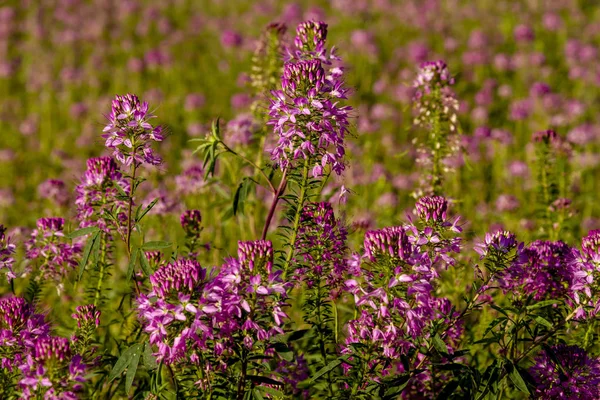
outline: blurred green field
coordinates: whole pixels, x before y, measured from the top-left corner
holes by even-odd
[[[135,203],[146,204],[158,196],[159,202],[145,222],[141,240],[184,241],[178,218],[185,209],[200,209],[203,219],[202,241],[208,245],[198,256],[202,265],[219,266],[224,258],[235,254],[238,240],[259,239],[272,197],[264,188],[255,189],[235,216],[231,210],[241,178],[254,172],[246,164],[232,157],[220,157],[214,178],[184,172],[203,163],[192,139],[203,137],[218,117],[226,140],[239,140],[233,121],[250,113],[254,94],[248,82],[257,41],[266,24],[280,21],[288,26],[287,38],[292,42],[296,24],[307,19],[323,20],[329,24],[328,42],[344,61],[346,84],[353,89],[348,102],[354,108],[345,175],[328,179],[322,198],[331,202],[350,228],[350,244],[358,251],[367,229],[401,224],[413,210],[421,168],[415,163],[417,144],[424,140],[424,132],[413,126],[412,83],[421,61],[444,59],[456,81],[454,88],[460,104],[459,117],[460,153],[452,157],[443,192],[452,202],[452,214],[461,216],[468,249],[487,232],[501,228],[517,233],[519,240],[561,239],[573,246],[591,229],[600,228],[600,207],[597,196],[600,173],[600,63],[600,7],[592,0],[504,1],[418,0],[244,1],[175,0],[163,1],[8,0],[0,3],[0,222],[17,242],[25,239],[39,217],[74,215],[74,193],[88,158],[107,154],[101,134],[115,94],[135,93],[148,103],[169,135],[157,150],[166,162],[157,169],[143,171],[144,182]],[[531,139],[532,133],[550,128],[566,139],[565,159],[559,163],[559,197],[572,200],[555,231],[541,231],[536,186],[535,154]],[[466,267],[446,272],[441,292],[461,305],[464,287],[473,280],[474,252],[460,260]],[[64,181],[71,196],[64,205],[43,197],[38,187],[50,178]],[[122,248],[118,248],[111,300],[115,305],[129,288],[120,284],[128,264]],[[270,158],[256,139],[233,147],[241,154],[266,165]],[[68,313],[50,311],[58,326],[71,326]],[[112,328],[115,337],[127,331],[130,315]],[[46,308],[59,299],[55,293],[47,292]],[[342,187],[351,190],[346,203],[339,200]],[[10,293],[11,287],[1,285],[0,294]],[[266,137],[266,148],[273,144],[275,137]],[[268,238],[279,244],[273,228]],[[494,316],[482,315],[482,326]],[[289,313],[301,324],[301,315]],[[273,227],[282,220],[278,213]]]

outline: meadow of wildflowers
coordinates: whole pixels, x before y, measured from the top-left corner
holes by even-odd
[[[600,213],[596,184],[600,178],[600,63],[600,5],[588,0],[504,1],[420,0],[243,1],[135,0],[7,0],[0,8],[0,399],[478,399],[600,399]]]

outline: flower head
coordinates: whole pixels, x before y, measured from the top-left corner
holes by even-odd
[[[32,263],[27,267],[26,272],[32,272],[36,267],[40,274],[36,279],[50,279],[59,281],[74,269],[78,264],[78,258],[82,249],[80,243],[69,243],[70,241],[65,238],[63,231],[65,220],[62,218],[42,218],[37,221],[37,227],[32,232],[30,240],[26,242],[26,256]]]
[[[15,252],[16,246],[10,242],[10,237],[7,236],[6,232],[6,228],[0,224],[0,272],[5,273],[8,281],[16,277],[13,270],[13,266],[15,262],[13,255]]]
[[[534,393],[535,399],[580,399],[591,400],[600,398],[600,360],[596,357],[591,357],[582,349],[577,346],[569,346],[560,344],[543,350],[535,359],[535,365],[531,367],[529,371],[535,382],[536,386]]]
[[[441,223],[445,222],[446,220],[448,204],[447,200],[441,196],[428,196],[420,198],[415,204],[417,214],[424,222]]]
[[[113,151],[114,157],[123,164],[128,166],[134,163],[138,165],[143,164],[159,165],[163,162],[160,157],[155,154],[151,147],[151,142],[161,142],[164,138],[161,126],[152,127],[149,120],[155,117],[149,110],[148,102],[141,102],[137,96],[130,94],[122,96],[118,94],[112,102],[112,109],[107,118],[109,122],[104,128],[102,137],[106,139],[105,146]]]
[[[188,236],[198,236],[202,230],[202,218],[200,210],[187,210],[181,214],[180,219],[181,226]]]

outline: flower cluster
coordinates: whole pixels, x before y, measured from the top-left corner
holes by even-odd
[[[33,349],[34,345],[40,338],[48,335],[51,327],[45,321],[43,315],[35,313],[34,307],[22,298],[18,297],[10,297],[8,298],[0,299],[0,367],[9,369],[11,370],[19,365],[24,360],[24,356]]]
[[[78,397],[76,393],[82,389],[87,369],[80,355],[73,354],[68,339],[60,337],[45,336],[35,341],[33,348],[19,368],[24,377],[18,382],[23,391],[23,397],[27,399],[35,399],[43,395],[44,398],[77,399]]]
[[[491,233],[487,233],[483,242],[474,246],[474,250],[479,253],[482,259],[494,253],[506,254],[518,246],[516,235],[510,232],[502,230]]]
[[[581,241],[581,250],[574,248],[569,261],[569,267],[574,271],[573,294],[573,298],[578,307],[576,315],[579,318],[596,316],[600,311],[600,230],[591,230]]]
[[[151,146],[152,142],[161,142],[164,138],[161,126],[153,127],[148,121],[155,117],[149,110],[148,102],[141,102],[137,96],[130,94],[122,95],[117,95],[113,101],[111,111],[107,118],[109,122],[104,129],[102,137],[106,139],[105,146],[113,151],[114,157],[121,163],[127,166],[134,164],[139,165],[145,163],[153,165],[159,165],[163,162],[160,157],[155,154]]]
[[[126,223],[126,215],[127,203],[120,195],[120,193],[128,194],[130,185],[123,175],[114,159],[109,157],[88,158],[87,168],[81,179],[80,183],[76,188],[76,196],[77,216],[81,227],[96,226],[108,233],[111,228],[121,229],[122,225]],[[117,226],[115,220],[119,222]]]
[[[83,362],[82,357],[73,353],[68,339],[50,335],[51,326],[45,321],[44,316],[36,313],[33,305],[18,297],[0,299],[0,370],[12,371],[17,377],[19,386],[25,399],[43,398],[78,399],[76,394],[82,387],[87,367]]]
[[[216,276],[211,276],[194,260],[182,259],[160,267],[150,278],[151,291],[138,297],[138,312],[145,331],[150,335],[150,343],[157,347],[156,358],[167,364],[186,362],[197,364],[212,371],[222,370],[227,364],[225,360],[239,350],[238,345],[250,352],[258,342],[264,342],[274,335],[283,333],[282,326],[287,315],[282,310],[286,289],[278,272],[272,272],[273,252],[271,243],[266,241],[239,242],[239,259],[229,259]],[[204,365],[209,359],[212,365]],[[264,343],[260,348],[266,350]]]
[[[345,137],[348,131],[348,117],[351,107],[339,105],[339,101],[346,98],[347,88],[345,90],[341,68],[333,68],[326,73],[321,59],[312,57],[305,59],[300,57],[295,61],[290,61],[285,64],[281,82],[281,90],[273,90],[269,114],[271,118],[268,124],[273,125],[279,141],[271,153],[272,160],[276,162],[282,170],[296,167],[297,159],[305,159],[305,165],[312,167],[312,177],[319,177],[323,175],[325,167],[330,166],[338,175],[344,171]],[[320,28],[321,34],[326,33],[326,29]]]
[[[57,205],[63,207],[69,204],[69,192],[65,184],[62,180],[54,179],[50,179],[41,183],[38,187],[38,193],[41,198],[49,199]]]
[[[425,62],[420,65],[419,71],[413,85],[416,89],[415,97],[419,98],[429,94],[436,89],[440,89],[454,85],[454,79],[451,75],[445,62],[441,60],[431,62]]]
[[[254,116],[260,118],[261,122],[265,118],[262,101],[264,101],[264,95],[275,89],[278,83],[283,63],[280,56],[283,52],[283,38],[287,28],[285,24],[277,23],[271,23],[264,29],[252,58],[252,68],[250,76],[250,85],[253,87],[256,98],[251,106]],[[244,128],[246,134],[249,131]],[[248,137],[245,133],[242,137]],[[257,121],[252,121],[254,125]],[[247,126],[246,124],[241,126]]]
[[[346,282],[347,289],[353,296],[360,316],[347,324],[348,333],[342,353],[361,357],[371,371],[369,376],[374,379],[392,373],[396,367],[396,360],[402,355],[408,355],[411,349],[419,349],[430,336],[432,327],[437,323],[446,326],[447,343],[452,343],[460,336],[462,329],[454,321],[457,316],[449,300],[435,295],[436,283],[439,276],[438,265],[453,265],[455,261],[452,254],[460,251],[460,238],[447,238],[455,226],[446,222],[446,200],[442,198],[426,198],[418,201],[422,222],[434,224],[420,228],[412,224],[385,228],[365,233],[364,252],[358,277]],[[349,364],[343,367],[352,373],[354,368]],[[364,354],[358,349],[367,349]],[[453,351],[449,345],[448,354]],[[357,342],[363,346],[356,347]]]
[[[572,293],[575,274],[569,263],[571,252],[571,248],[563,242],[559,241],[555,242],[538,240],[525,247],[520,251],[512,264],[504,270],[500,278],[504,293],[510,293],[520,298],[532,296],[534,300],[562,299],[570,297]]]
[[[535,359],[535,364],[528,370],[535,382],[534,399],[578,399],[591,400],[600,398],[600,359],[590,356],[582,349],[577,346],[569,346],[561,344],[544,349]]]
[[[200,210],[186,210],[180,217],[180,222],[183,229],[188,236],[197,236],[201,233],[202,229],[202,218]]]
[[[207,340],[198,336],[198,332],[203,332],[206,336],[208,329],[202,320],[203,310],[199,303],[203,288],[207,281],[207,272],[198,262],[191,260],[178,260],[161,267],[150,276],[151,290],[148,294],[140,294],[137,300],[138,304],[138,313],[150,338],[150,343],[157,346],[158,350],[155,354],[158,360],[170,364],[174,363],[185,358],[188,351],[193,351],[196,346]]]
[[[415,94],[413,100],[413,106],[415,113],[414,124],[427,130],[427,136],[420,140],[417,161],[422,167],[423,171],[420,178],[420,188],[416,191],[417,196],[428,194],[440,194],[444,174],[452,169],[452,157],[456,155],[460,148],[459,137],[456,133],[457,129],[457,115],[459,104],[450,86],[454,83],[446,65],[443,61],[423,63],[414,82]]]
[[[454,92],[449,88],[454,84],[454,79],[451,75],[445,62],[441,60],[433,62],[426,62],[422,63],[413,84],[415,91],[414,100],[417,113],[415,120],[415,125],[424,125],[429,126],[433,113],[437,114],[439,119],[449,123],[449,129],[453,132],[456,128],[458,105]]]
[[[446,220],[447,214],[448,202],[444,197],[438,196],[426,196],[421,198],[416,202],[415,207],[419,218],[426,222],[437,223],[441,223]]]
[[[323,49],[327,36],[328,26],[326,23],[319,21],[306,21],[299,24],[296,30],[297,35],[295,38],[294,43],[297,49],[307,52],[319,51]]]
[[[60,282],[62,278],[69,274],[78,264],[78,258],[82,249],[80,243],[76,242],[71,244],[64,236],[63,230],[65,222],[63,218],[42,218],[37,221],[36,227],[31,234],[31,239],[26,242],[26,256],[30,263],[26,268],[26,273],[37,272],[33,279],[50,280]]]
[[[272,271],[273,261],[273,249],[270,241],[259,240],[259,241],[238,242],[238,259],[230,259],[223,265],[215,283],[215,289],[210,297],[222,305],[215,315],[219,321],[218,326],[220,331],[229,335],[229,339],[222,338],[229,349],[233,349],[237,345],[234,339],[243,344],[247,351],[252,351],[256,347],[264,349],[264,342],[275,335],[284,333],[282,327],[287,316],[283,309],[287,295],[287,285],[282,282],[281,271]],[[229,310],[223,306],[229,304]]]
[[[94,326],[92,327],[98,328],[100,324],[100,316],[101,314],[97,307],[92,304],[77,306],[75,312],[72,316],[77,322],[78,329],[85,329],[83,328]]]
[[[5,273],[8,281],[9,281],[17,276],[14,274],[13,267],[15,260],[13,257],[16,247],[10,240],[6,233],[6,228],[0,224],[0,272]]]

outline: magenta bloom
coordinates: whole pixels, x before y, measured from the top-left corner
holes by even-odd
[[[137,165],[144,164],[159,165],[163,162],[160,157],[156,155],[151,147],[152,142],[161,142],[164,138],[161,126],[152,127],[149,120],[155,117],[149,111],[148,102],[141,102],[136,95],[128,94],[123,96],[117,95],[112,102],[111,112],[107,117],[109,122],[104,129],[102,137],[106,139],[105,146],[113,151],[114,157],[123,164],[129,166],[135,162]]]
[[[557,399],[571,399],[594,400],[600,398],[600,360],[596,357],[592,357],[583,350],[577,346],[570,346],[559,344],[542,351],[535,359],[535,365],[531,367],[529,371],[536,383],[534,398],[552,400]]]
[[[129,193],[129,183],[123,176],[116,161],[110,157],[88,158],[86,170],[75,190],[76,194],[77,217],[81,227],[96,226],[107,232],[112,228],[118,228],[122,226],[115,226],[114,220],[109,217],[108,213],[118,217],[122,224],[126,226],[126,214],[127,202],[119,197],[120,192]]]
[[[35,279],[60,281],[75,268],[78,264],[79,255],[82,249],[80,243],[75,243],[71,244],[64,236],[63,230],[65,222],[63,218],[42,218],[37,221],[36,229],[33,230],[30,240],[26,242],[26,258],[32,262],[25,271],[30,272],[35,270],[38,274]]]
[[[349,127],[348,118],[351,107],[340,105],[340,100],[346,99],[347,90],[342,79],[342,69],[338,67],[325,68],[331,64],[331,60],[338,60],[334,55],[327,56],[323,45],[327,31],[324,23],[302,23],[298,28],[299,36],[297,40],[298,50],[284,66],[284,70],[281,80],[281,90],[273,91],[269,115],[271,119],[268,123],[274,127],[274,131],[278,136],[277,146],[271,151],[271,157],[282,170],[302,164],[298,160],[308,160],[313,177],[321,177],[328,166],[339,175],[344,171],[345,137]],[[315,41],[317,44],[314,51],[306,49],[313,49]]]
[[[0,272],[6,273],[7,281],[16,278],[16,275],[14,274],[13,267],[15,260],[13,256],[16,250],[16,246],[10,242],[10,238],[6,234],[6,228],[0,224]]]

